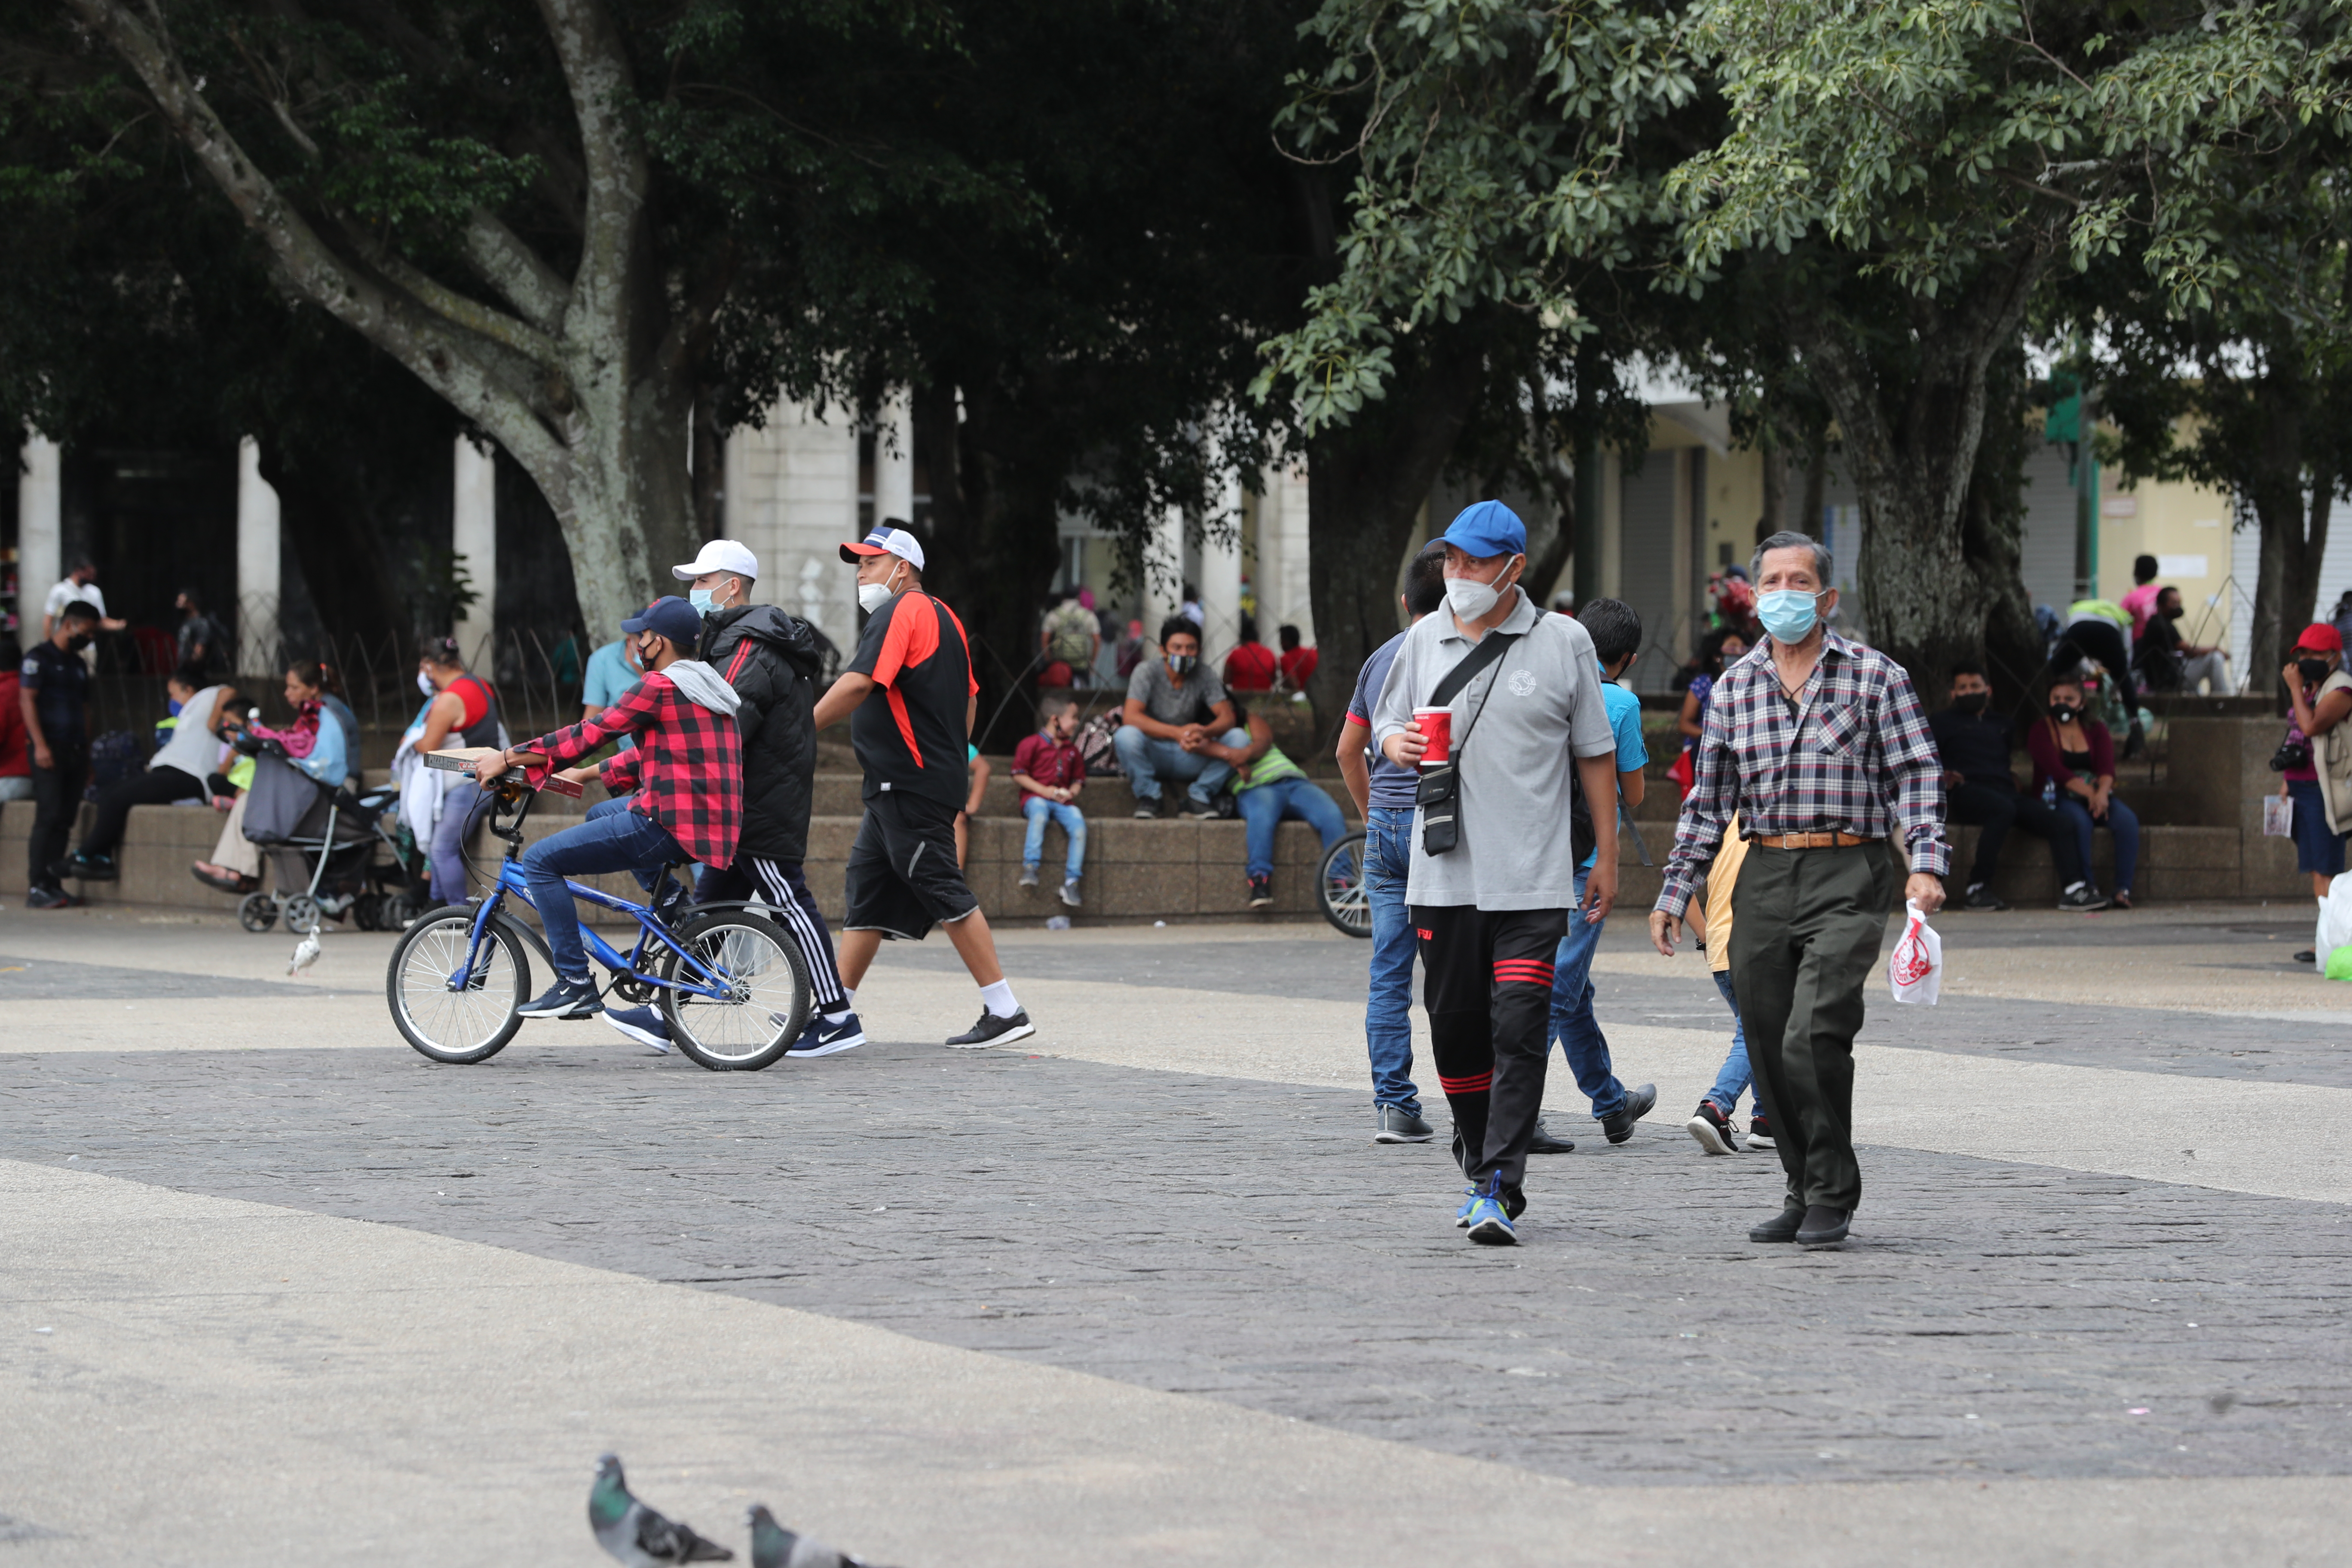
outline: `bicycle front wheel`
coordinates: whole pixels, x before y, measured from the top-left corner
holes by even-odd
[[[782,1057],[805,1028],[813,1005],[813,986],[805,963],[791,938],[774,922],[749,912],[730,910],[694,917],[675,933],[678,947],[694,961],[690,965],[675,951],[667,952],[661,977],[674,985],[691,985],[719,994],[714,995],[664,989],[661,1001],[674,1041],[688,1057],[709,1070],[760,1070]]]
[[[1318,906],[1325,918],[1341,932],[1362,939],[1371,936],[1371,912],[1363,877],[1363,864],[1367,837],[1360,830],[1339,840],[1326,852],[1319,866],[1318,883]]]
[[[490,923],[462,984],[453,984],[452,977],[467,970],[474,910],[452,905],[422,917],[410,926],[394,948],[388,968],[387,993],[393,1017],[401,1034],[415,1050],[437,1063],[467,1064],[485,1060],[507,1045],[520,1026],[520,1006],[528,999],[530,978],[527,956],[514,936],[496,919]]]

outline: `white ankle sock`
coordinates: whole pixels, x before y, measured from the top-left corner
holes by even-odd
[[[999,1017],[1010,1017],[1021,1010],[1008,982],[1001,981],[981,987],[982,999],[989,1013]]]

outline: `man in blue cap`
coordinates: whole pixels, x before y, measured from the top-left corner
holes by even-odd
[[[1420,939],[1433,1056],[1454,1124],[1454,1151],[1471,1187],[1456,1218],[1475,1243],[1514,1244],[1526,1162],[1542,1100],[1555,955],[1570,919],[1604,920],[1617,892],[1616,749],[1591,635],[1573,619],[1544,614],[1518,584],[1526,566],[1526,528],[1507,506],[1489,500],[1464,510],[1444,533],[1446,610],[1426,616],[1405,634],[1376,706],[1371,731],[1381,752],[1400,767],[1421,769],[1428,738],[1412,715],[1421,707],[1450,710],[1447,759],[1423,771],[1406,895]],[[1579,910],[1578,869],[1589,852],[1593,858]]]

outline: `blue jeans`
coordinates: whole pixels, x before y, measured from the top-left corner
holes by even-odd
[[[1715,1082],[1704,1097],[1727,1118],[1736,1109],[1740,1094],[1751,1087],[1752,1076],[1743,1028],[1739,1017],[1735,989],[1728,970],[1712,972],[1721,995],[1733,1012],[1734,1032],[1731,1047]]]
[[[1197,803],[1206,804],[1234,773],[1232,766],[1203,752],[1186,752],[1176,742],[1148,737],[1138,725],[1123,725],[1113,733],[1115,752],[1139,802],[1158,802],[1163,779],[1190,784],[1191,797]],[[1236,749],[1245,749],[1251,742],[1245,730],[1235,727],[1216,737],[1221,744]]]
[[[1369,813],[1361,877],[1371,915],[1371,950],[1366,1023],[1367,1041],[1377,1106],[1395,1106],[1417,1117],[1422,1112],[1412,1078],[1412,1045],[1411,1016],[1413,964],[1419,942],[1406,898],[1415,809],[1374,806]]]
[[[667,829],[629,809],[626,799],[613,799],[591,808],[586,822],[541,841],[520,856],[521,868],[541,922],[558,978],[580,984],[589,981],[588,962],[581,937],[574,901],[564,883],[564,878],[628,869],[649,894],[663,868],[689,858]]]
[[[1252,878],[1271,875],[1277,825],[1286,817],[1304,820],[1317,830],[1327,851],[1347,833],[1339,805],[1322,790],[1306,778],[1284,778],[1238,792],[1234,800],[1245,826],[1246,874]]]
[[[2115,850],[2115,889],[2119,891],[2128,891],[2133,888],[2139,846],[2139,826],[2135,813],[2118,797],[2111,796],[2105,824],[2113,836]],[[2083,878],[2091,878],[2094,824],[2086,805],[2071,795],[2062,795],[2055,808],[2064,826],[2074,837]]]
[[[1614,1076],[1609,1047],[1595,1019],[1590,971],[1602,928],[1601,922],[1588,922],[1580,907],[1588,871],[1580,868],[1574,889],[1580,907],[1569,911],[1567,931],[1557,948],[1549,1021],[1550,1035],[1558,1040],[1580,1091],[1589,1098],[1596,1120],[1612,1115],[1624,1108],[1625,1089]]]
[[[1026,821],[1023,857],[1024,868],[1034,868],[1041,864],[1045,829],[1049,818],[1062,826],[1067,837],[1065,872],[1066,879],[1075,880],[1081,877],[1087,839],[1087,820],[1076,805],[1060,803],[1032,795],[1024,802],[1022,809]]]

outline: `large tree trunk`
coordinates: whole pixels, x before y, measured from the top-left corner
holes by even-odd
[[[1383,399],[1367,405],[1351,425],[1314,437],[1308,447],[1310,591],[1319,658],[1308,688],[1319,731],[1318,750],[1333,744],[1362,663],[1400,627],[1396,584],[1403,553],[1429,492],[1454,447],[1482,384],[1485,363],[1475,346],[1457,342],[1439,344],[1400,370]]]
[[[630,121],[635,92],[623,40],[600,0],[540,0],[540,11],[570,93],[583,154],[582,257],[572,279],[562,279],[490,212],[474,211],[456,245],[468,267],[501,298],[496,307],[456,290],[330,215],[316,225],[237,143],[170,43],[132,0],[68,0],[77,15],[126,62],[203,169],[264,246],[280,281],[385,351],[506,449],[542,489],[562,529],[587,624],[606,628],[641,606],[693,536],[687,462],[693,374],[731,275],[731,257],[710,257],[685,299],[672,303],[647,227],[652,172]]]
[[[2039,248],[1990,263],[1975,283],[1935,304],[1913,300],[1909,350],[1899,371],[1873,360],[1869,334],[1827,312],[1793,319],[1788,325],[1810,378],[1835,416],[1862,514],[1861,558],[1854,573],[1870,641],[1906,666],[1924,700],[1932,703],[1948,686],[1951,666],[1983,652],[1989,616],[2003,595],[2024,595],[2011,552],[2008,582],[1990,585],[1979,576],[1994,563],[1970,558],[1964,519],[1987,416],[1989,370],[1998,355],[2015,347],[2028,298],[2047,260]]]

